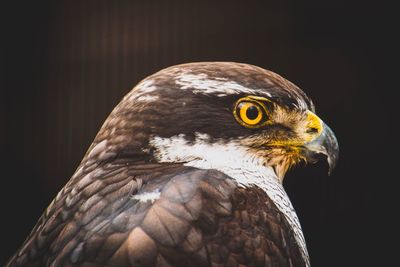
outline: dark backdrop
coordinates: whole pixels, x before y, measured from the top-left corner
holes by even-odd
[[[392,86],[386,78],[391,57],[390,50],[393,45],[390,39],[394,23],[388,7],[360,1],[247,1],[156,1],[32,1],[2,4],[1,79],[0,127],[1,187],[1,264],[21,245],[42,212],[73,173],[101,125],[114,106],[140,80],[160,69],[175,64],[194,61],[235,61],[249,63],[275,71],[300,86],[315,102],[318,114],[330,125],[337,135],[341,150],[340,161],[334,175],[327,177],[325,164],[296,169],[288,174],[285,184],[302,223],[313,266],[363,266],[383,263],[391,255],[377,252],[388,247],[379,237],[386,235],[377,223],[389,219],[376,200],[376,193],[384,188],[380,186],[388,177],[388,169],[382,164],[387,155],[382,149],[392,137],[389,115],[388,94]]]

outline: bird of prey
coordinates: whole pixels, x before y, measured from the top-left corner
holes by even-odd
[[[287,169],[300,162],[313,162],[322,158],[327,159],[331,170],[338,159],[338,143],[332,130],[316,115],[313,103],[297,86],[275,73],[253,65],[230,62],[199,62],[177,65],[164,69],[144,79],[125,96],[107,118],[74,174],[48,207],[22,246],[5,266],[183,266],[311,266],[299,220],[282,184]]]

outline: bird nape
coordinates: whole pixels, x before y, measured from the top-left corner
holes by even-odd
[[[241,266],[309,266],[310,262],[299,220],[282,184],[286,171],[298,162],[314,162],[324,154],[332,170],[338,158],[338,145],[332,130],[315,114],[313,102],[297,86],[275,73],[252,65],[230,62],[202,62],[171,66],[144,79],[126,95],[110,114],[72,177],[47,208],[22,246],[9,261],[7,266]]]

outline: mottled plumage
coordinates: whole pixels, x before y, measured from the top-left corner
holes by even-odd
[[[228,62],[206,62],[179,65],[165,69],[141,81],[117,106],[106,120],[75,173],[49,206],[21,248],[10,260],[7,266],[264,266],[309,266],[308,254],[298,218],[282,185],[283,177],[290,166],[302,160],[313,162],[316,154],[325,154],[331,166],[336,163],[338,150],[337,142],[331,130],[317,117],[311,100],[296,86],[275,73],[251,65]]]

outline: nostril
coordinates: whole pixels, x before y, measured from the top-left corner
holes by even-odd
[[[307,129],[306,132],[306,133],[311,134],[313,134],[318,133],[318,129],[313,127],[311,127]]]

